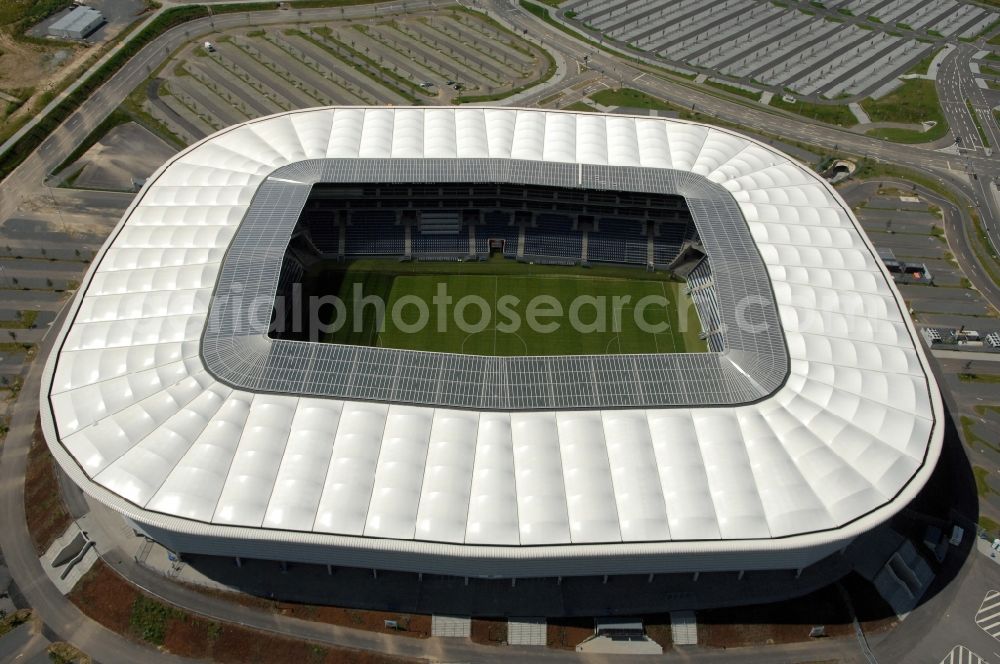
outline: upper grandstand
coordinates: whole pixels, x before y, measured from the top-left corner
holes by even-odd
[[[943,436],[942,402],[902,300],[849,209],[821,178],[776,150],[730,131],[676,120],[515,109],[469,108],[336,108],[285,113],[225,129],[175,156],[149,180],[90,269],[58,338],[43,378],[41,424],[54,455],[74,482],[174,550],[456,574],[525,576],[802,567],[823,557],[898,512],[924,485],[936,461]],[[706,346],[704,352],[498,357],[280,339],[269,335],[270,315],[246,316],[248,297],[272,303],[282,284],[296,281],[296,234],[330,260],[464,258],[500,251],[509,260],[632,264],[637,278],[648,268],[678,270],[697,309]],[[370,187],[398,187],[454,200],[557,191],[614,206],[641,196],[640,215],[573,210],[568,220],[491,205],[472,215],[466,205],[338,219],[323,231],[298,225],[312,194],[349,186],[363,198]],[[644,208],[677,212],[676,220],[647,219]]]

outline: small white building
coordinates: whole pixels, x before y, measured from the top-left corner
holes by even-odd
[[[105,23],[105,19],[100,11],[87,6],[76,6],[71,11],[54,22],[48,29],[48,35],[66,39],[83,39]]]

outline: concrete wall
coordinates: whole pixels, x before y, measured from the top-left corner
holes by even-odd
[[[609,575],[798,569],[805,568],[848,545],[852,539],[816,547],[780,549],[772,551],[738,551],[739,542],[733,542],[734,550],[724,552],[659,555],[638,555],[576,556],[571,545],[566,547],[566,555],[562,557],[530,558],[531,547],[510,547],[509,556],[455,557],[392,550],[392,542],[386,541],[382,550],[279,541],[272,539],[245,539],[203,536],[170,531],[126,518],[130,525],[174,552],[340,566],[482,578],[515,578]]]

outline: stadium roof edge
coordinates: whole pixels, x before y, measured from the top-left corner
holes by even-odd
[[[570,559],[588,574],[619,570],[623,557],[636,555],[645,567],[698,564],[729,551],[744,559],[759,555],[801,561],[883,523],[918,493],[934,468],[943,438],[942,401],[902,299],[851,212],[828,183],[771,147],[727,130],[676,120],[493,108],[336,108],[292,112],[255,120],[211,136],[175,156],[148,181],[89,270],[46,366],[42,389],[42,427],[54,455],[73,480],[96,498],[163,535],[217,541],[222,548],[242,541],[286,554],[291,546],[343,562],[401,556],[387,568],[416,569],[441,560],[472,575],[500,564],[505,571],[553,569]],[[735,409],[664,409],[472,413],[445,409],[251,393],[221,384],[205,371],[197,344],[223,258],[259,183],[278,167],[307,158],[350,158],[410,159],[469,156],[688,170],[727,189],[739,207],[768,272],[789,354],[790,377],[771,398]]]

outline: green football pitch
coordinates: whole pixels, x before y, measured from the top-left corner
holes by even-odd
[[[464,263],[401,262],[366,258],[345,265],[326,263],[312,269],[303,281],[305,295],[334,295],[343,305],[318,307],[319,340],[332,343],[491,356],[581,355],[705,352],[698,316],[682,284],[665,274],[627,268],[531,265],[503,259]]]

